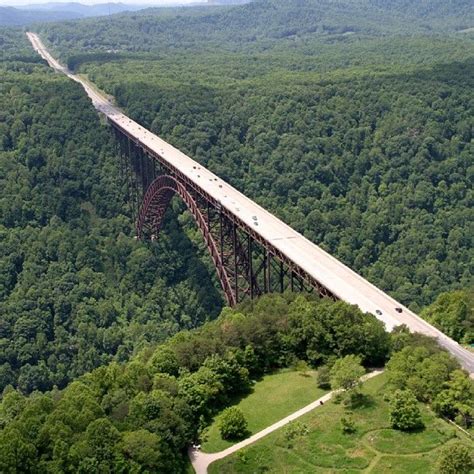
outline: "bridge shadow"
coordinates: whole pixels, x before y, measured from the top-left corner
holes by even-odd
[[[184,204],[177,199],[173,199],[166,213],[162,229],[155,245],[159,247],[167,244],[162,237],[166,236],[173,249],[179,252],[179,259],[183,264],[181,270],[165,275],[166,283],[170,286],[185,282],[195,294],[199,305],[205,314],[205,319],[197,318],[192,326],[197,327],[207,320],[216,319],[225,303],[219,281],[215,272],[215,268],[210,258],[205,244],[192,216],[187,212]]]

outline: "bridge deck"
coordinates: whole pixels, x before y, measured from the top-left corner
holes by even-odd
[[[474,355],[395,300],[273,215],[207,169],[124,114],[84,80],[73,74],[52,57],[35,33],[26,33],[34,48],[53,68],[81,84],[92,101],[95,108],[135,140],[148,148],[174,168],[178,170],[240,220],[246,224],[285,255],[293,262],[312,276],[341,300],[357,305],[362,311],[371,313],[384,323],[389,331],[396,325],[405,324],[412,330],[437,338],[440,344],[453,354],[470,373],[474,373]],[[402,313],[397,312],[394,308],[402,308]]]

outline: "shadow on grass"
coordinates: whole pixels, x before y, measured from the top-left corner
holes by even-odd
[[[242,441],[246,439],[252,435],[252,431],[251,433],[248,429],[246,431],[239,436],[226,438],[225,441],[236,443]]]
[[[344,406],[349,409],[354,409],[373,408],[376,404],[374,399],[371,395],[360,393],[355,393],[348,395],[344,402]]]
[[[422,425],[415,428],[407,429],[405,429],[393,428],[394,431],[409,435],[413,435],[422,433],[426,431],[426,429],[425,425]]]
[[[252,383],[248,389],[244,390],[243,390],[239,393],[227,398],[221,405],[220,408],[222,409],[227,407],[231,407],[239,404],[242,400],[255,392],[254,385],[255,387],[255,383]],[[260,380],[255,380],[258,381]]]
[[[244,389],[239,393],[235,394],[232,396],[226,399],[220,404],[219,408],[222,409],[228,407],[234,406],[239,404],[242,400],[255,392],[255,385],[260,382],[264,379],[265,375],[269,375],[277,372],[268,372],[270,373],[257,375],[250,382],[249,388]]]

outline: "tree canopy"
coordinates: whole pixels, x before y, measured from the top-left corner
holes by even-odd
[[[218,319],[192,331],[182,331],[154,349],[145,348],[127,363],[110,362],[78,378],[61,390],[55,389],[47,393],[33,392],[29,397],[10,387],[5,390],[0,406],[0,448],[0,465],[5,470],[28,470],[34,472],[99,470],[103,472],[116,472],[121,470],[146,469],[172,473],[184,472],[187,446],[198,438],[199,434],[219,411],[228,406],[231,400],[248,392],[254,379],[270,371],[290,366],[303,342],[315,347],[318,340],[321,353],[316,359],[323,361],[339,352],[348,353],[357,351],[366,364],[373,364],[374,358],[388,357],[389,344],[385,344],[383,355],[379,343],[368,338],[362,347],[347,334],[338,338],[338,345],[322,345],[320,341],[332,339],[329,327],[316,334],[305,330],[305,326],[293,327],[290,320],[305,308],[307,325],[315,308],[320,308],[320,313],[329,312],[332,306],[340,309],[342,304],[292,294],[265,296],[254,302],[249,302],[234,310],[225,309]],[[233,438],[244,435],[246,423],[233,407],[224,415],[223,436]],[[356,307],[347,305],[344,315],[353,314],[362,326],[379,328],[381,323],[369,314],[364,315]]]
[[[473,380],[432,339],[398,328],[389,336],[381,322],[356,307],[303,294],[268,295],[221,312],[222,299],[210,261],[189,215],[174,201],[158,242],[136,242],[127,188],[116,143],[77,84],[51,71],[32,50],[21,30],[1,29],[0,148],[0,386],[0,472],[184,472],[187,446],[233,398],[247,394],[257,376],[300,362],[314,368],[326,364],[320,379],[350,390],[366,367],[387,364],[388,379],[398,398],[392,413],[404,429],[416,418],[416,401],[430,403],[437,413],[469,428],[473,419]],[[473,255],[472,132],[472,9],[468,0],[418,2],[370,0],[333,1],[293,0],[261,0],[236,8],[154,11],[36,27],[73,70],[84,74],[110,94],[129,115],[205,165],[369,279],[417,311],[435,301],[422,315],[462,343],[472,342],[472,294],[472,259]],[[466,455],[460,450],[440,461],[447,471],[466,465]],[[355,428],[347,417],[342,428]]]
[[[432,304],[421,312],[421,316],[437,327],[446,334],[456,340],[463,343],[470,344],[474,344],[474,289],[461,290],[450,292],[440,294]]]
[[[244,437],[247,431],[247,422],[241,410],[237,407],[229,407],[224,410],[220,416],[219,423],[219,428],[222,438],[228,440],[236,440],[240,439]]]
[[[336,360],[331,369],[330,375],[331,387],[333,390],[342,389],[346,391],[352,390],[358,387],[361,382],[360,378],[364,375],[365,371],[361,364],[361,360],[359,356],[349,355],[343,358]]]
[[[5,47],[5,59],[0,65],[2,84],[0,96],[0,277],[0,392],[10,383],[26,392],[62,387],[76,376],[114,359],[123,361],[144,345],[161,341],[182,328],[191,328],[216,315],[222,300],[213,283],[209,268],[199,260],[199,251],[180,228],[179,220],[172,219],[156,245],[146,245],[135,240],[121,161],[109,129],[101,126],[99,119],[79,85],[50,71],[45,65],[39,64],[22,31],[1,30],[0,37]],[[178,205],[175,216],[182,212]]]

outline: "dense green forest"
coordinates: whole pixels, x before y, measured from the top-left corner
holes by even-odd
[[[471,422],[474,383],[458,366],[457,362],[428,338],[408,333],[402,328],[390,335],[384,331],[382,323],[371,315],[363,315],[355,306],[289,294],[282,296],[265,296],[256,302],[248,302],[234,310],[226,309],[217,320],[206,324],[199,330],[181,332],[155,349],[144,350],[127,364],[111,363],[79,378],[62,391],[54,390],[48,394],[35,393],[27,397],[12,389],[7,389],[0,405],[0,470],[8,472],[183,472],[186,468],[186,449],[190,442],[199,438],[201,431],[210,421],[213,415],[237,396],[245,395],[250,389],[254,380],[266,372],[291,365],[300,360],[319,365],[325,363],[330,365],[345,355],[358,354],[367,366],[379,365],[391,356],[387,366],[392,387],[412,391],[421,401],[434,403],[438,414],[455,419],[468,427]]]
[[[468,285],[472,274],[472,177],[470,171],[473,157],[471,90],[474,85],[471,65],[453,64],[440,69],[371,77],[355,75],[328,81],[297,74],[272,81],[268,76],[240,82],[231,86],[199,83],[195,74],[187,84],[183,78],[176,84],[166,77],[170,70],[132,62],[84,68],[92,78],[107,88],[134,117],[203,163],[317,243],[415,309],[430,302],[439,292],[458,285]],[[123,79],[124,70],[129,79]]]
[[[115,139],[98,116],[79,85],[51,71],[32,50],[21,30],[0,29],[0,190],[0,472],[187,472],[186,448],[201,436],[215,414],[251,390],[255,380],[282,367],[309,366],[326,375],[347,355],[357,356],[366,368],[385,365],[390,388],[428,405],[436,414],[471,429],[474,417],[474,383],[454,359],[432,340],[401,327],[388,334],[379,320],[353,306],[305,295],[270,295],[221,311],[223,301],[202,243],[180,202],[174,202],[158,242],[144,243],[135,240],[127,185]],[[150,10],[98,19],[34,26],[71,68],[87,75],[134,118],[201,162],[356,270],[422,314],[428,320],[461,343],[474,343],[473,266],[473,132],[474,40],[471,32],[473,13],[467,0],[416,2],[405,0],[259,0],[240,7]]]
[[[473,344],[474,338],[474,291],[472,287],[468,290],[463,290],[441,293],[431,305],[423,309],[420,315],[437,327],[453,339],[466,344]]]
[[[13,384],[25,392],[61,387],[77,376],[113,359],[124,361],[142,346],[163,340],[180,329],[195,327],[218,312],[221,298],[212,285],[208,271],[200,262],[195,248],[172,218],[158,245],[150,247],[133,240],[133,225],[126,200],[127,193],[114,140],[108,129],[99,123],[99,119],[80,86],[50,71],[46,65],[40,64],[21,31],[1,30],[0,41],[4,46],[5,59],[0,66],[2,85],[0,92],[0,336],[0,393],[7,384]]]
[[[375,283],[417,311],[433,301],[440,292],[471,285],[473,252],[472,159],[474,43],[472,34],[455,33],[451,20],[455,18],[469,26],[472,14],[467,2],[389,2],[357,1],[341,4],[297,0],[291,2],[257,1],[244,6],[210,12],[198,9],[173,17],[151,16],[150,12],[119,16],[114,23],[98,20],[42,26],[39,31],[73,68],[85,74],[114,97],[131,116],[204,164]],[[324,32],[308,29],[323,13],[331,16],[337,31]],[[380,13],[390,16],[392,27],[368,28],[366,23]],[[294,28],[296,38],[288,39],[274,32],[285,27]],[[358,30],[347,36],[349,18],[336,9],[346,12]],[[239,41],[241,37],[253,37],[252,41]],[[441,22],[443,27],[436,31],[435,22]]]
[[[269,53],[215,53],[154,56],[138,43],[143,52],[107,61],[96,54],[73,64],[116,97],[132,116],[192,155],[363,274],[416,309],[430,303],[440,292],[470,285],[472,273],[472,98],[472,42],[470,38],[347,38],[340,44],[310,36],[300,48],[291,49],[277,40]],[[141,346],[160,341],[183,327],[193,327],[214,316],[223,302],[211,282],[210,268],[196,257],[202,252],[187,219],[171,219],[158,245],[144,246],[135,242],[115,145],[78,86],[47,71],[19,31],[3,30],[0,39],[3,50],[1,105],[2,215],[1,266],[1,388],[11,383],[26,392],[65,385],[69,380],[115,357],[123,362]],[[466,343],[472,342],[472,307],[456,293],[447,318],[443,314],[447,302],[426,317],[455,338]],[[43,27],[50,40],[53,30],[91,24],[87,22]],[[183,16],[198,22],[207,17],[199,9]],[[139,14],[119,17],[133,26],[143,17]],[[309,44],[318,44],[319,50],[308,56]],[[223,9],[214,15],[232,15],[233,10]],[[95,34],[77,28],[78,37]],[[173,18],[169,10],[160,15]]]
[[[330,41],[337,41],[349,35],[373,36],[426,34],[433,35],[456,32],[472,27],[474,16],[470,0],[455,0],[448,2],[441,0],[414,2],[406,0],[348,0],[337,2],[329,0],[256,0],[244,6],[171,10],[151,9],[129,14],[113,16],[113,22],[106,19],[93,19],[80,22],[66,22],[46,27],[49,40],[66,54],[76,50],[94,50],[145,51],[162,53],[166,51],[176,53],[219,50],[232,51],[261,51],[274,48],[297,48],[307,43],[314,44],[314,38],[325,38]]]

